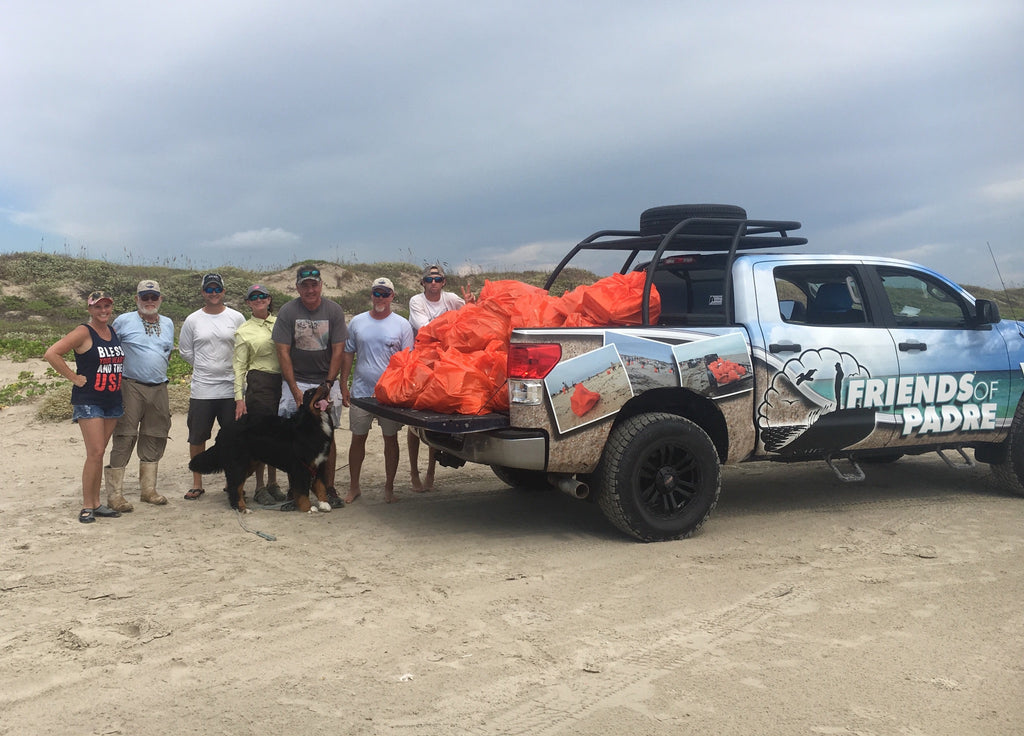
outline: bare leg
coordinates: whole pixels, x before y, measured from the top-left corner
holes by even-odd
[[[428,466],[424,482],[424,490],[429,491],[433,490],[434,486],[434,482],[436,462],[436,453],[435,449],[431,447],[428,452]]]
[[[189,444],[190,459],[194,458],[198,455],[205,451],[205,442],[197,445]],[[193,472],[193,478],[192,489],[203,489],[203,475],[200,473]]]
[[[410,462],[410,476],[411,488],[413,492],[422,492],[425,490],[420,478],[418,466],[418,459],[420,444],[420,439],[410,428],[407,432],[407,445]]]
[[[83,507],[93,509],[100,506],[100,491],[103,472],[103,460],[107,445],[117,423],[117,419],[93,418],[95,419],[80,419],[78,423],[81,431],[86,449],[86,458],[83,468],[82,477]]]
[[[349,493],[344,499],[346,504],[354,502],[361,494],[359,479],[360,479],[361,468],[365,455],[365,446],[368,435],[357,435],[353,434],[351,440],[348,457],[349,461],[350,484]]]
[[[398,467],[400,452],[397,435],[383,436],[386,479],[384,495],[387,503],[392,503],[398,500],[394,494],[394,482]]]

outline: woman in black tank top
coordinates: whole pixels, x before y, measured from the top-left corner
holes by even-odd
[[[111,326],[113,300],[107,292],[97,291],[89,295],[87,302],[90,318],[88,322],[78,326],[54,344],[44,353],[44,357],[57,372],[72,383],[73,420],[79,424],[86,449],[86,458],[82,476],[83,507],[79,514],[79,521],[90,524],[97,517],[118,517],[120,513],[100,503],[100,490],[105,450],[119,418],[123,413],[120,387],[124,354],[118,337]],[[73,350],[76,357],[76,370],[72,370],[62,356]]]

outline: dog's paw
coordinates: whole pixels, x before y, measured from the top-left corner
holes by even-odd
[[[312,515],[317,514],[319,509],[315,506],[311,506],[307,514]]]
[[[330,512],[332,509],[331,505],[325,501],[318,501],[317,508],[322,512]]]
[[[241,513],[248,514],[252,514],[253,512],[254,511],[248,508],[245,508],[243,512]]]

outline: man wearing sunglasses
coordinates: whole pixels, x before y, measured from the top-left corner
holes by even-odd
[[[373,281],[371,288],[371,309],[352,318],[344,348],[340,377],[343,402],[349,409],[350,430],[352,434],[349,455],[350,488],[344,502],[351,503],[361,496],[360,480],[361,468],[365,455],[365,446],[374,415],[350,403],[351,397],[372,397],[377,383],[393,355],[413,345],[413,331],[409,321],[390,310],[396,293],[393,284],[386,276]],[[402,424],[382,418],[376,418],[383,434],[386,479],[384,493],[386,503],[395,502],[394,484],[399,458],[399,445],[397,436]],[[348,386],[348,379],[354,363],[356,369],[350,390]]]
[[[133,506],[123,497],[123,484],[126,467],[137,444],[139,461],[140,498],[144,502],[156,505],[165,505],[168,499],[156,490],[158,464],[164,453],[171,426],[167,373],[170,355],[174,346],[174,327],[171,319],[159,314],[162,298],[161,287],[156,280],[144,279],[138,283],[136,299],[137,310],[119,315],[113,322],[113,328],[120,338],[125,354],[121,384],[124,412],[115,427],[108,467],[104,467],[108,506],[122,513],[133,511]]]
[[[224,283],[220,274],[210,273],[203,277],[201,287],[203,307],[189,315],[184,321],[179,336],[179,350],[181,357],[193,366],[189,406],[187,418],[189,451],[192,458],[204,451],[206,442],[211,436],[215,418],[221,428],[235,421],[234,379],[233,361],[235,332],[245,321],[243,314],[224,305]],[[202,474],[193,472],[192,486],[183,498],[196,501],[205,493]]]
[[[445,312],[458,309],[466,304],[475,302],[475,295],[466,287],[462,287],[463,297],[444,290],[446,283],[446,275],[442,267],[437,263],[426,266],[421,277],[422,292],[411,297],[409,303],[409,320],[415,333],[422,327]],[[428,452],[428,464],[425,478],[421,481],[418,464],[420,442],[419,437],[410,429],[407,433],[407,444],[409,453],[411,476],[411,487],[414,492],[431,491],[433,487],[436,463],[435,452],[431,447]]]
[[[296,274],[296,289],[299,295],[282,306],[273,328],[272,339],[276,346],[283,383],[279,412],[279,416],[289,416],[296,412],[305,390],[327,382],[335,383],[339,375],[347,332],[344,311],[338,303],[322,297],[322,279],[319,267],[313,264],[306,264],[299,267]],[[333,436],[327,464],[329,484],[327,495],[332,508],[340,508],[344,506],[333,485],[336,463],[336,447]],[[331,415],[336,425],[340,417],[341,393],[336,383],[331,390]]]

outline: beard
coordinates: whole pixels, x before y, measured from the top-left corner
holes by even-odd
[[[381,305],[377,304],[372,306],[373,312],[379,313],[383,313],[388,309],[388,305]]]

